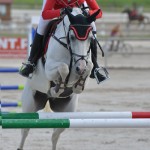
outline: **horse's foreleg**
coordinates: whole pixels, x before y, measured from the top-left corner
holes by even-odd
[[[60,76],[60,78],[56,81],[58,82],[56,86],[57,87],[53,87],[51,90],[51,93],[52,95],[57,97],[62,93],[64,92],[65,85],[65,81],[67,76],[69,73],[68,65],[64,64],[62,64],[62,65],[58,67],[58,72]]]
[[[47,67],[46,71],[46,75],[47,77],[50,81],[54,81],[56,82],[56,86],[51,88],[50,91],[50,93],[49,94],[53,97],[57,97],[62,93],[64,92],[65,85],[65,81],[67,76],[69,73],[69,69],[67,64],[63,63],[59,63],[59,65],[57,64],[58,65],[54,67],[49,70]]]
[[[52,150],[56,150],[56,146],[61,133],[66,129],[62,128],[57,128],[59,129],[54,129],[52,136]]]

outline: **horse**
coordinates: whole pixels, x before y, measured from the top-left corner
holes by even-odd
[[[45,106],[46,102],[49,101],[51,109],[55,112],[72,112],[76,111],[79,96],[84,90],[88,82],[89,78],[93,65],[91,59],[90,41],[93,37],[91,24],[96,18],[100,10],[99,10],[90,16],[84,16],[82,10],[79,8],[73,8],[71,13],[68,8],[64,10],[66,10],[66,14],[63,18],[57,25],[56,29],[51,36],[50,40],[48,42],[48,46],[47,51],[44,58],[40,58],[36,68],[31,79],[27,79],[24,89],[22,93],[22,112],[26,113],[29,112],[36,112],[42,110]],[[52,150],[56,150],[56,146],[58,139],[60,135],[65,129],[61,128],[54,128],[52,135]],[[20,144],[17,150],[23,150],[24,144],[30,129],[21,129],[22,136],[21,139]]]
[[[127,26],[128,28],[129,26],[133,21],[137,21],[139,25],[145,24],[144,25],[147,23],[149,23],[149,18],[146,16],[142,14],[138,14],[132,15],[132,11],[133,12],[131,9],[127,8],[123,10],[122,13],[127,13],[128,17],[128,21]]]

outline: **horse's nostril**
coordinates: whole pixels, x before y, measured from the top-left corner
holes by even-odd
[[[76,71],[79,72],[80,70],[80,68],[78,67],[76,67]]]

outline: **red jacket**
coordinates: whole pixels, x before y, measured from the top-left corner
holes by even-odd
[[[70,3],[69,1],[68,3],[69,0],[47,0],[44,8],[42,12],[42,15],[43,19],[48,20],[48,19],[52,19],[60,16],[60,12],[61,8],[64,8],[68,6],[69,5],[71,7],[77,7],[76,4],[77,1],[79,5],[83,4],[84,2],[85,1],[86,1],[90,9],[89,11],[90,15],[97,11],[99,8],[100,10],[100,8],[97,3],[96,0],[70,0]],[[100,12],[98,16],[97,14],[97,18],[101,18],[102,16],[102,12]]]

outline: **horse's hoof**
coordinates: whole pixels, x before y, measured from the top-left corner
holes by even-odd
[[[61,88],[58,92],[55,91],[55,87],[54,87],[50,88],[50,89],[47,94],[48,94],[49,97],[54,97],[55,98],[59,97],[60,94],[64,92],[63,91]]]
[[[19,148],[18,148],[17,150],[24,150]]]

